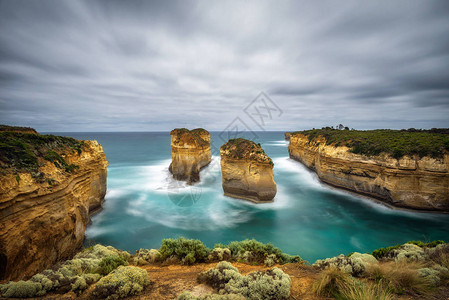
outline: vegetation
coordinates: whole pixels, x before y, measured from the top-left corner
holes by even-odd
[[[75,151],[80,154],[84,143],[69,137],[65,137],[50,135],[41,135],[30,133],[25,133],[4,131],[0,133],[0,167],[3,169],[11,169],[15,172],[27,172],[38,173],[39,165],[39,158],[52,162],[57,167],[63,169],[68,172],[72,172],[79,166],[67,164],[63,157],[64,153]]]
[[[129,296],[140,294],[144,287],[150,284],[149,276],[147,272],[139,267],[127,266],[120,266],[108,275],[99,280],[95,288],[91,294],[97,298],[115,299],[122,298]]]
[[[404,246],[402,245],[397,245],[393,246],[382,248],[377,249],[372,252],[372,254],[375,258],[379,259],[387,256],[392,253],[392,251],[400,248]],[[420,247],[431,248],[438,246],[436,245],[444,244],[445,242],[441,240],[438,240],[427,243],[425,243],[421,241],[410,241],[405,244],[412,244]]]
[[[220,262],[215,269],[212,268],[202,273],[198,276],[198,281],[201,283],[205,283],[217,289],[220,295],[236,295],[243,296],[244,299],[286,299],[289,297],[290,293],[291,282],[290,277],[281,270],[277,268],[274,268],[265,272],[253,272],[243,277],[239,272],[230,262]]]
[[[209,142],[203,139],[201,135],[209,134],[209,132],[202,128],[198,128],[191,130],[184,128],[176,128],[169,133],[172,135],[184,135],[186,134],[195,141],[198,145],[202,145],[204,146],[209,145]]]
[[[21,132],[32,133],[37,134],[37,132],[35,130],[35,129],[28,127],[21,127],[17,126],[1,125],[0,123],[0,132],[6,132],[4,131],[14,132]]]
[[[374,264],[378,263],[375,257],[371,255],[367,254],[363,254],[356,252],[348,256],[340,255],[336,257],[324,259],[325,260],[318,260],[312,265],[322,269],[334,268],[354,276],[362,276],[365,272],[368,266]]]
[[[226,143],[220,147],[221,153],[224,153],[227,157],[236,159],[249,158],[261,162],[266,162],[273,166],[272,161],[264,151],[261,147],[260,143],[257,144],[252,141],[246,139],[240,138],[231,139]]]
[[[231,242],[227,245],[220,244],[216,244],[212,250],[206,247],[200,240],[188,239],[181,237],[176,239],[163,239],[160,250],[148,250],[140,249],[132,259],[141,263],[159,261],[176,260],[188,265],[203,262],[212,262],[226,260],[233,261],[237,261],[255,264],[264,264],[270,266],[277,264],[293,263],[302,261],[299,256],[293,256],[283,253],[279,248],[275,247],[271,244],[264,244],[253,239],[252,240],[236,241]]]
[[[204,262],[207,258],[210,250],[199,240],[190,239],[186,239],[182,237],[177,239],[164,239],[162,242],[161,248],[159,249],[160,259],[165,260],[172,257],[181,260],[183,264],[191,265],[196,262]]]
[[[449,129],[415,130],[417,129],[401,130],[390,130],[384,129],[363,131],[361,130],[340,130],[327,127],[320,129],[316,129],[292,132],[291,135],[300,134],[307,135],[310,142],[317,142],[317,138],[320,136],[324,137],[327,145],[344,146],[350,148],[350,151],[356,154],[360,154],[370,156],[375,156],[382,153],[386,153],[398,159],[405,155],[413,156],[418,155],[419,157],[430,156],[434,158],[442,158],[449,150]]]
[[[30,280],[24,281],[6,283],[0,286],[0,291],[3,297],[12,297],[16,298],[25,297],[35,297],[44,295],[49,292],[65,293],[69,291],[73,291],[79,293],[87,289],[92,284],[98,281],[103,275],[108,273],[122,264],[126,264],[130,256],[129,253],[116,249],[110,246],[96,245],[86,249],[79,253],[72,259],[68,260],[52,269],[49,269],[33,276]]]
[[[229,249],[232,257],[240,261],[254,263],[264,263],[270,266],[270,260],[275,263],[283,264],[288,263],[294,263],[303,261],[299,256],[293,256],[283,253],[279,248],[275,247],[270,243],[264,244],[253,239],[247,239],[239,242],[235,241],[231,242],[227,245],[220,244],[216,244],[214,248]]]

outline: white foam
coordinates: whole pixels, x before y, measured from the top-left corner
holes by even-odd
[[[301,183],[305,183],[307,187],[311,187],[318,188],[322,189],[324,187],[316,174],[308,169],[302,164],[288,157],[274,158],[274,170],[275,174],[280,171],[281,172],[287,172],[295,174]]]
[[[265,143],[262,144],[268,146],[273,146],[288,147],[289,143],[289,141],[281,140],[277,141],[272,141]]]

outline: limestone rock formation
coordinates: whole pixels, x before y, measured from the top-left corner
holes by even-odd
[[[172,161],[169,167],[169,171],[172,173],[174,178],[178,180],[185,180],[190,184],[200,180],[199,174],[200,170],[211,162],[210,137],[210,133],[202,128],[198,128],[193,130],[182,128],[180,129],[175,129],[170,132],[171,138]]]
[[[286,132],[285,134],[284,132],[285,140],[289,141],[291,136],[291,133],[290,132]]]
[[[107,161],[101,145],[94,141],[79,141],[69,138],[13,132],[1,132],[0,163],[0,280],[13,280],[25,278],[52,266],[55,262],[72,257],[83,244],[85,228],[90,220],[90,213],[101,207],[106,191]]]
[[[260,145],[248,140],[242,139],[232,139],[220,147],[222,178],[222,184],[225,195],[236,198],[244,199],[259,203],[272,201],[276,194],[276,184],[273,177],[273,162],[264,152]]]
[[[413,209],[439,211],[449,211],[449,156],[446,152],[443,159],[427,157],[422,158],[406,156],[396,159],[386,154],[370,157],[350,152],[348,147],[344,146],[326,145],[325,137],[319,136],[310,141],[307,135],[298,133],[290,136],[289,153],[290,157],[301,162],[306,166],[315,171],[322,181],[331,185],[378,199],[394,206]]]

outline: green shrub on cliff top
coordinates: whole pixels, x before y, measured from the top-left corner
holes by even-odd
[[[264,244],[253,239],[247,239],[242,241],[235,241],[231,242],[227,245],[220,244],[216,244],[214,248],[228,248],[231,252],[232,257],[238,260],[242,260],[246,262],[250,262],[270,264],[267,258],[275,263],[281,263],[279,264],[302,262],[301,258],[298,256],[293,256],[283,253],[279,248],[275,247],[270,243]],[[268,261],[265,263],[266,259]]]
[[[176,258],[182,261],[183,264],[192,265],[190,264],[206,261],[209,253],[210,249],[205,246],[200,240],[190,239],[186,239],[182,237],[175,239],[164,239],[162,242],[161,248],[159,249],[160,259],[165,260],[169,258]]]
[[[433,248],[441,244],[445,244],[445,242],[441,240],[438,240],[427,243],[425,243],[421,241],[410,241],[406,243],[403,245],[398,245],[382,248],[377,249],[372,252],[372,255],[378,259],[383,258],[392,258],[396,257],[398,253],[397,253],[392,250],[396,250],[402,247],[403,248],[405,244],[412,244],[418,246],[422,248]]]
[[[445,129],[421,130],[388,130],[384,129],[363,131],[359,130],[340,130],[328,128],[292,132],[291,135],[302,134],[307,135],[310,142],[321,136],[326,139],[326,144],[331,145],[331,144],[349,147],[353,153],[374,156],[384,152],[398,159],[405,155],[417,155],[421,157],[428,156],[436,158],[442,158],[449,149],[449,130]]]
[[[83,141],[79,141],[69,137],[56,136],[52,135],[40,135],[31,133],[9,132],[0,132],[0,160],[3,164],[5,168],[11,168],[21,172],[37,172],[39,168],[38,158],[49,160],[63,168],[67,165],[59,153],[70,151],[75,151],[80,154],[84,145]]]

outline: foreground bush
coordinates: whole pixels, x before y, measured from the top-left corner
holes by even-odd
[[[278,268],[274,268],[265,272],[260,271],[251,273],[245,276],[241,275],[237,268],[233,267],[229,262],[220,262],[215,269],[210,269],[202,273],[198,277],[198,281],[209,285],[217,289],[220,295],[227,295],[217,299],[239,299],[242,297],[245,299],[287,299],[290,295],[291,282],[290,277]]]
[[[423,248],[431,249],[437,247],[440,245],[444,245],[444,241],[438,240],[432,242],[426,243],[419,241],[411,241],[406,243],[402,245],[399,245],[382,248],[377,249],[372,252],[372,255],[378,259],[384,258],[389,259],[395,259],[399,254],[399,260],[403,259],[420,260],[427,258],[425,255]]]
[[[301,258],[298,256],[293,256],[283,253],[279,248],[275,247],[270,243],[264,244],[253,239],[247,239],[239,242],[235,241],[231,242],[227,245],[219,244],[215,245],[215,249],[219,248],[222,249],[229,249],[231,252],[231,256],[237,260],[238,260],[250,263],[257,263],[269,265],[301,262]]]
[[[164,239],[162,242],[161,248],[159,249],[160,259],[165,260],[169,258],[175,258],[180,260],[184,264],[190,265],[194,263],[203,262],[207,260],[210,250],[199,240],[180,238],[176,239]]]
[[[135,265],[146,265],[161,260],[161,256],[158,250],[154,249],[140,249],[136,251],[136,254],[131,257],[130,262]]]
[[[371,255],[367,254],[362,254],[356,252],[349,256],[341,255],[336,257],[324,259],[325,260],[318,260],[312,265],[321,269],[335,268],[352,275],[357,276],[361,276],[365,271],[370,264],[376,264],[378,263],[375,257]]]
[[[123,298],[128,296],[140,294],[144,287],[150,283],[148,273],[144,270],[138,267],[128,266],[120,266],[108,275],[99,280],[95,288],[92,293],[93,296],[97,298],[116,299]]]
[[[206,247],[201,241],[192,239],[186,239],[182,237],[177,239],[164,239],[158,253],[151,254],[142,249],[135,255],[139,257],[132,258],[140,263],[151,260],[153,261],[158,260],[164,261],[169,260],[178,260],[185,264],[190,265],[194,263],[205,262],[213,262],[227,260],[233,260],[251,263],[264,264],[270,266],[277,264],[294,263],[303,261],[299,256],[293,256],[283,253],[279,248],[275,247],[271,244],[264,244],[253,239],[238,242],[236,241],[231,242],[227,245],[220,244],[216,244],[213,250]],[[155,258],[149,258],[152,254]]]
[[[79,293],[88,288],[88,286],[96,282],[101,278],[101,274],[106,274],[121,264],[127,264],[129,253],[108,246],[96,245],[85,249],[76,255],[70,260],[68,260],[52,269],[49,269],[35,275],[29,281],[10,282],[0,286],[0,292],[2,296],[8,298],[12,297],[16,298],[35,297],[44,295],[49,292],[65,293],[69,291],[73,291]]]

